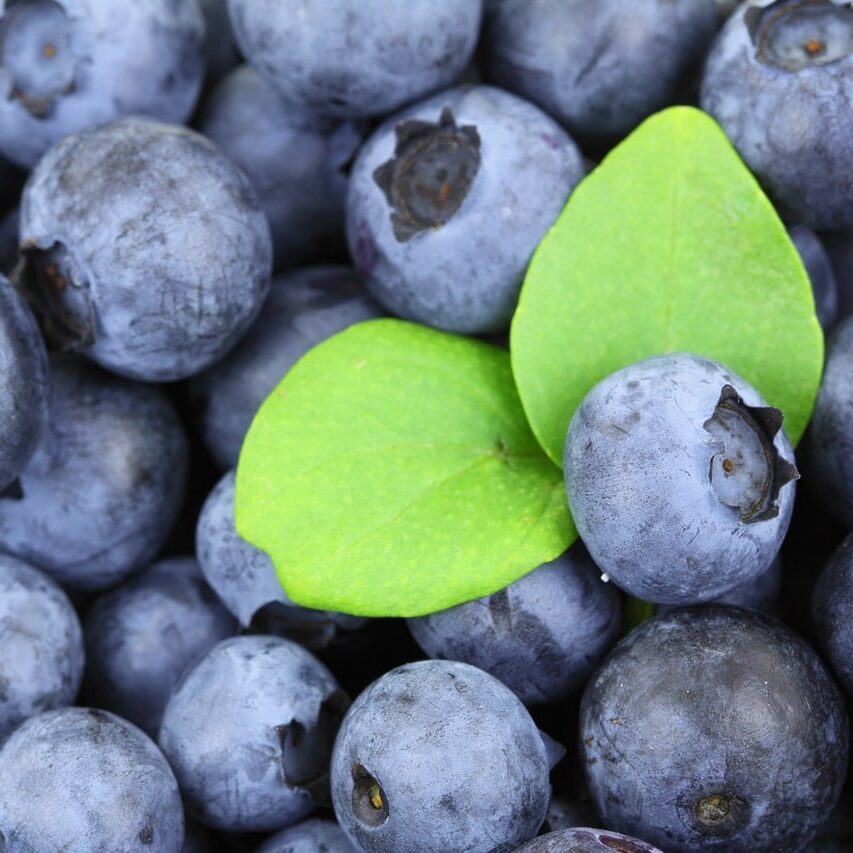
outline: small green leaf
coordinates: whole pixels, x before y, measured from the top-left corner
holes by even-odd
[[[807,275],[774,209],[713,119],[696,109],[680,107],[664,111],[647,120],[619,146],[574,191],[562,215],[538,248],[529,268],[511,331],[512,364],[520,395],[533,430],[551,458],[559,464],[571,415],[592,386],[616,369],[664,352],[685,351],[713,358],[743,376],[784,414],[786,434],[796,444],[808,423],[822,374],[823,340]]]
[[[287,594],[302,606],[370,616],[416,616],[493,593],[564,551],[576,536],[568,511],[562,476],[543,453],[528,426],[513,381],[507,352],[488,345],[389,318],[356,325],[311,350],[289,373],[260,409],[243,444],[236,479],[236,519],[240,535],[270,555]]]

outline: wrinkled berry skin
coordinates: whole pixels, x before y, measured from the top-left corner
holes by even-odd
[[[820,390],[808,431],[802,444],[803,470],[810,490],[823,506],[848,529],[853,528],[853,317],[849,317],[838,325],[828,339],[826,361]]]
[[[485,36],[486,67],[494,83],[539,105],[578,138],[596,140],[623,137],[646,117],[674,101],[686,72],[699,63],[718,28],[718,15],[714,0],[633,0],[628,5],[621,0],[598,0],[593,4],[582,0],[503,0],[487,4]]]
[[[69,134],[128,115],[145,115],[167,122],[182,123],[188,119],[196,103],[204,74],[204,22],[197,0],[109,0],[31,0],[29,6],[12,0],[0,0],[0,113],[0,152],[24,168],[31,168],[51,145]]]
[[[8,853],[29,853],[33,851],[85,851],[89,853],[115,853],[119,851],[143,851],[153,853],[175,853],[181,849],[184,835],[183,809],[175,776],[157,746],[135,726],[104,710],[75,707],[46,712],[27,721],[11,735],[0,751],[0,836]]]
[[[736,608],[711,606],[679,609],[644,622],[617,646],[587,686],[581,705],[580,738],[588,789],[607,826],[670,850],[780,851],[798,849],[814,835],[839,798],[846,773],[848,746],[848,717],[839,691],[819,657],[778,620]]]
[[[83,637],[79,621],[71,602],[56,583],[43,573],[12,557],[0,555],[0,742],[26,719],[40,712],[71,704],[75,701],[83,675],[84,659]]]
[[[188,809],[202,824],[228,831],[271,831],[286,827],[308,814],[328,783],[328,766],[335,734],[348,702],[330,671],[297,643],[268,636],[241,636],[221,642],[184,674],[166,707],[159,736],[160,744],[177,776]]]
[[[550,794],[549,767],[544,743],[531,717],[516,696],[493,676],[467,664],[448,661],[422,661],[394,668],[368,687],[355,701],[342,724],[333,752],[331,773],[333,807],[342,828],[359,850],[404,853],[415,850],[462,850],[480,853],[518,844],[534,836],[545,818]]]
[[[847,3],[834,3],[829,0],[752,0],[741,5],[725,24],[708,57],[701,86],[701,107],[716,119],[779,208],[789,218],[816,228],[839,229],[853,224],[853,177],[848,166],[853,155],[853,112],[837,106],[853,100],[853,12]]]
[[[285,101],[251,66],[243,65],[227,76],[212,93],[206,104],[199,127],[230,159],[244,170],[252,182],[271,227],[276,268],[292,267],[329,247],[343,243],[344,210],[347,182],[344,167],[350,162],[362,140],[363,129],[350,122],[341,123],[321,117]]]
[[[644,360],[614,373],[591,389],[570,421],[563,460],[568,499],[577,528],[595,563],[621,587],[642,600],[666,604],[688,604],[712,600],[768,569],[780,548],[789,524],[795,495],[793,451],[781,428],[781,413],[770,408],[747,382],[713,361],[689,354],[672,354]],[[719,418],[734,418],[736,433],[721,432]],[[733,392],[740,405],[727,399]]]
[[[513,853],[613,853],[663,853],[659,849],[636,838],[605,830],[586,828],[571,828],[562,831],[549,833],[534,839],[517,848]]]
[[[188,442],[181,423],[170,402],[156,389],[113,377],[82,361],[66,357],[51,360],[50,420],[38,448],[19,478],[23,496],[0,497],[0,549],[44,569],[66,589],[99,590],[119,582],[152,559],[165,542],[182,505],[188,468]]]
[[[236,39],[245,58],[289,101],[319,115],[346,118],[381,115],[452,83],[468,64],[479,37],[483,0],[409,0],[405,3],[389,3],[384,0],[330,0],[308,4],[291,0],[227,0]]]
[[[840,545],[822,571],[813,592],[812,603],[812,616],[815,633],[836,675],[848,693],[853,694],[853,533]]]
[[[86,702],[111,711],[138,726],[150,736],[156,738],[163,711],[174,687],[185,669],[218,642],[236,633],[238,625],[205,582],[195,561],[189,557],[161,560],[139,575],[102,596],[88,610],[84,625],[86,645]]]
[[[218,465],[224,470],[236,466],[243,440],[254,417],[261,405],[290,369],[309,349],[353,324],[382,316],[382,310],[369,296],[358,278],[350,268],[342,266],[312,266],[275,277],[258,319],[250,331],[231,353],[191,381],[190,390],[200,415],[202,437]]]
[[[257,617],[262,619],[265,633],[273,633],[293,639],[309,649],[316,650],[330,645],[341,628],[358,628],[366,622],[364,618],[324,611],[312,610],[295,605],[287,596],[278,579],[272,563],[267,555],[241,538],[236,530],[234,512],[235,474],[233,470],[224,475],[207,498],[199,515],[196,531],[196,553],[204,577],[225,605],[244,627],[252,626]]]
[[[598,661],[614,642],[619,631],[621,609],[619,591],[611,584],[601,583],[599,571],[580,545],[558,558],[537,568],[506,588],[492,595],[432,614],[407,620],[409,630],[422,649],[432,658],[456,660],[474,665],[492,674],[505,684],[527,705],[558,701],[582,687]]]
[[[192,131],[144,119],[130,118],[81,132],[60,142],[42,159],[28,180],[21,202],[20,240],[27,262],[18,282],[36,308],[49,339],[59,347],[77,350],[114,372],[143,381],[170,381],[196,373],[229,351],[253,322],[268,291],[272,260],[269,227],[247,178],[203,136]]]
[[[838,318],[838,286],[830,259],[819,237],[810,229],[803,226],[798,226],[789,230],[789,235],[801,259],[809,277],[815,302],[815,311],[822,328],[826,332],[833,326]]]
[[[357,853],[357,848],[353,847],[337,823],[328,819],[313,818],[286,829],[269,838],[258,848],[257,853]]]
[[[499,89],[486,86],[465,86],[443,92],[387,120],[369,138],[358,154],[350,179],[346,219],[347,236],[354,265],[378,301],[398,316],[449,331],[468,333],[497,331],[509,325],[529,258],[562,209],[572,189],[582,179],[584,168],[577,146],[558,125],[535,106]]]
[[[0,492],[14,482],[32,456],[45,429],[48,410],[49,381],[47,356],[44,343],[34,318],[27,305],[4,276],[0,274],[0,396]]]

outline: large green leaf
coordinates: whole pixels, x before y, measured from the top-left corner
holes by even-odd
[[[613,371],[650,356],[673,351],[693,352],[719,361],[751,382],[772,405],[783,410],[787,435],[796,444],[808,422],[822,375],[823,342],[807,275],[773,207],[713,119],[693,108],[671,108],[650,118],[613,151],[573,193],[562,215],[537,249],[527,273],[511,332],[512,364],[520,396],[533,429],[549,456],[559,464],[570,417],[591,387]]]
[[[371,616],[413,616],[428,613],[495,592],[566,549],[575,536],[560,473],[548,460],[529,429],[513,383],[508,354],[494,346],[385,318],[354,326],[312,350],[293,368],[260,409],[243,444],[236,480],[236,517],[239,534],[271,556],[287,595],[303,606]]]

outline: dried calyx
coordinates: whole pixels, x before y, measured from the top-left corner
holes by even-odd
[[[7,97],[19,102],[35,119],[47,118],[52,112],[57,99],[73,91],[76,87],[79,61],[72,49],[72,22],[62,6],[54,0],[19,0],[6,4],[6,10],[0,19],[0,83],[5,75],[8,81]]]
[[[714,492],[720,502],[738,511],[742,522],[753,523],[775,518],[779,512],[778,497],[782,487],[799,477],[797,469],[780,455],[773,441],[782,426],[782,413],[777,409],[769,407],[754,407],[746,405],[731,385],[725,385],[722,390],[713,414],[702,426],[718,440],[719,449],[710,460],[709,479]]]
[[[64,246],[60,243],[56,243],[46,250],[31,246],[24,246],[19,263],[10,278],[16,288],[28,302],[39,321],[46,340],[52,348],[61,351],[79,350],[95,342],[95,317],[88,286],[80,282],[71,269],[73,265]]]
[[[853,3],[833,0],[777,0],[767,6],[753,6],[744,11],[744,20],[755,48],[757,61],[788,71],[799,71],[807,67],[832,63],[853,54]]]
[[[361,764],[355,764],[352,769],[353,786],[351,803],[354,816],[362,823],[372,828],[380,826],[387,820],[389,813],[388,800],[378,780]]]
[[[448,222],[460,207],[468,194],[480,167],[480,138],[475,126],[457,126],[450,108],[444,108],[437,123],[407,119],[395,127],[396,143],[394,157],[376,169],[373,176],[392,210],[391,222],[397,241],[404,242],[426,230],[439,227]]]

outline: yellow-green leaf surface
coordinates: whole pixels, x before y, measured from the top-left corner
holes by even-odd
[[[652,116],[615,149],[573,192],[563,213],[538,248],[529,267],[511,332],[512,366],[521,398],[533,429],[549,456],[559,464],[570,418],[591,386],[619,368],[661,353],[685,351],[716,359],[744,377],[784,414],[784,429],[795,444],[801,437],[811,413],[821,377],[824,344],[807,275],[773,207],[713,119],[694,108],[677,107]]]
[[[286,592],[298,605],[369,616],[410,616],[428,613],[495,592],[566,549],[576,535],[569,516],[561,474],[546,457],[529,428],[513,382],[508,353],[489,345],[388,318],[356,325],[311,350],[291,371],[260,408],[244,443],[236,473],[236,515],[239,534],[270,555]]]

